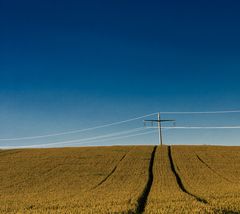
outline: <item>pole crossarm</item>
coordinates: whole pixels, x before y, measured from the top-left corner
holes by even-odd
[[[177,120],[144,120],[144,122],[175,122]]]
[[[158,113],[158,117],[157,119],[149,120],[144,120],[144,126],[146,122],[151,122],[153,127],[153,123],[157,123],[158,124],[159,136],[159,143],[162,147],[163,143],[162,130],[162,125],[160,125],[164,122],[174,122],[177,120],[165,119],[167,120],[162,120],[160,117],[160,113]]]

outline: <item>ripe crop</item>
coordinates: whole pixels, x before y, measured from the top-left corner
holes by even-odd
[[[0,150],[0,213],[130,213],[240,213],[240,147],[192,146],[116,146],[112,147],[87,147],[77,148],[43,149]]]

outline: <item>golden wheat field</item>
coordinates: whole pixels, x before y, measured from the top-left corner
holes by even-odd
[[[43,149],[0,150],[0,213],[126,213],[240,213],[240,147],[194,146],[115,146],[111,147],[94,147]]]

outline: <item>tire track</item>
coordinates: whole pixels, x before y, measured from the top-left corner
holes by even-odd
[[[121,163],[128,153],[128,152],[125,154],[124,154],[117,164],[112,170],[104,179],[91,189],[92,190],[96,189],[97,188],[107,181],[112,175],[116,170],[120,163]]]
[[[197,157],[198,160],[202,163],[209,169],[214,173],[223,179],[228,182],[233,183],[232,181],[226,178],[219,173],[208,165],[203,159],[199,157],[200,156],[195,153]]]
[[[205,204],[208,204],[208,202],[204,199],[189,192],[184,185],[181,178],[176,169],[174,163],[172,156],[172,151],[171,146],[168,146],[168,154],[171,167],[171,169],[176,178],[177,183],[180,189],[185,193],[193,197],[198,201]]]
[[[157,146],[155,146],[151,155],[150,163],[149,165],[149,169],[148,180],[146,185],[142,194],[139,198],[138,201],[138,205],[136,211],[137,214],[140,214],[144,212],[146,205],[148,196],[150,192],[152,186],[153,180],[153,167]]]
[[[0,152],[0,156],[3,157],[3,156],[15,154],[21,152],[21,150],[1,150]]]

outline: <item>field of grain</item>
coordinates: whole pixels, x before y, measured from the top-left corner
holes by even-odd
[[[240,147],[194,146],[115,146],[111,147],[92,147],[76,148],[42,149],[0,150],[0,213],[130,213],[240,213]]]
[[[206,201],[206,206],[207,206],[217,213],[240,213],[240,148],[238,147],[190,147],[182,146],[182,147],[173,147],[173,154],[176,166],[187,189],[196,196]]]

